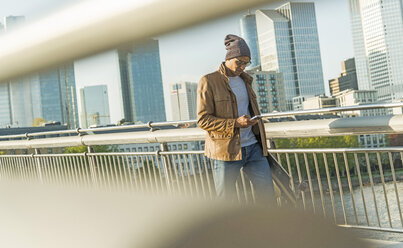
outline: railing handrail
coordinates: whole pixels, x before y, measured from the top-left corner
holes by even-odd
[[[78,134],[76,135],[86,134],[96,132],[119,131],[124,130],[146,128],[154,128],[171,126],[174,127],[189,125],[193,125],[197,123],[197,120],[188,120],[186,121],[178,121],[156,122],[151,121],[145,124],[124,125],[120,126],[116,126],[93,128],[82,129],[82,128],[67,130],[56,131],[38,132],[21,134],[17,135],[10,135],[0,136],[0,139],[29,138],[37,136],[59,135],[68,134]],[[364,104],[352,106],[337,107],[317,109],[313,109],[296,111],[279,112],[264,114],[261,115],[264,119],[293,116],[314,114],[318,114],[331,113],[352,111],[363,110],[375,109],[392,108],[403,107],[403,102],[399,102],[395,103],[386,103]]]
[[[120,132],[104,133],[92,135],[82,135],[30,139],[31,136],[23,140],[8,140],[0,141],[0,150],[19,149],[44,148],[66,147],[83,145],[88,146],[124,144],[164,143],[177,142],[186,142],[201,141],[205,139],[206,132],[199,128],[195,127],[187,127],[189,128],[171,129],[158,129],[142,131],[128,132]],[[277,122],[265,123],[266,136],[268,139],[275,138],[309,137],[320,136],[337,136],[371,134],[398,134],[403,133],[403,115],[394,115],[392,116],[379,116],[348,118],[326,119],[298,121]]]

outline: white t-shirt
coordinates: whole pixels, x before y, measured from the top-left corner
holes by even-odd
[[[229,77],[229,85],[236,97],[239,117],[243,115],[250,115],[249,106],[249,99],[247,91],[245,84],[243,80],[240,76],[236,76],[238,77]],[[243,147],[251,145],[257,143],[256,137],[255,136],[252,131],[252,127],[247,127],[249,128],[240,128],[241,143],[241,147]]]

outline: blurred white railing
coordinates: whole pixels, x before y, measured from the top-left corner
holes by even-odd
[[[217,18],[252,7],[275,1],[267,0],[252,0],[244,1],[222,0],[218,1],[214,0],[143,0],[139,1],[117,0],[93,0],[89,1],[82,1],[76,5],[54,14],[14,32],[4,35],[0,39],[0,82],[5,80],[41,70],[103,51],[114,49],[121,45],[141,41],[146,38],[160,35]]]
[[[196,127],[191,127],[196,124],[196,120],[190,120],[188,121],[164,122],[133,125],[69,130],[21,134],[19,135],[0,136],[0,150],[17,149],[44,148],[64,147],[84,145],[88,146],[122,144],[141,143],[159,143],[174,142],[197,141],[204,140],[206,133],[202,130]],[[377,116],[345,118],[273,122],[265,123],[266,134],[267,138],[281,138],[302,137],[325,136],[359,135],[364,134],[394,134],[403,133],[403,115],[389,115],[385,116]],[[380,108],[403,107],[403,103],[380,103],[375,104],[299,111],[266,114],[262,115],[264,119],[302,115],[310,114],[343,112],[355,110],[364,110]],[[138,131],[145,128],[149,131]],[[167,129],[164,127],[173,127]]]

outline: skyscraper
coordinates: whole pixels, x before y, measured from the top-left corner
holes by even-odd
[[[287,3],[274,10],[260,10],[256,11],[256,17],[261,67],[262,71],[273,71],[282,72],[284,79],[285,92],[287,103],[287,109],[293,109],[292,98],[299,96],[313,96],[325,93],[321,58],[314,3]]]
[[[401,0],[349,0],[350,13],[354,48],[356,63],[358,83],[359,90],[378,90],[378,101],[391,101],[397,99],[403,98],[403,46],[401,41],[403,40],[403,4]]]
[[[22,77],[14,79],[9,82],[9,104],[11,111],[11,119],[12,121],[11,126],[20,127],[27,127],[32,125],[35,118],[43,118],[41,108],[42,110],[42,104],[40,98],[40,86],[39,82],[38,75],[34,76],[30,76]]]
[[[4,33],[4,27],[2,23],[0,23],[0,35]]]
[[[46,121],[54,121],[66,124],[70,128],[74,128],[78,127],[78,114],[74,70],[73,64],[69,64],[63,66],[24,77],[11,80],[8,82],[9,87],[4,89],[9,91],[9,104],[11,111],[11,125],[19,127],[31,126],[36,118],[40,118]],[[6,95],[6,92],[0,91],[2,95]]]
[[[62,123],[67,123],[68,127],[75,128],[79,127],[79,121],[77,100],[76,89],[76,84],[74,68],[74,64],[71,63],[60,66],[57,68],[61,98],[62,114]]]
[[[146,123],[150,121],[166,121],[164,98],[163,93],[163,89],[158,40],[151,39],[141,44],[136,44],[127,48],[118,50],[120,69],[121,83],[125,120],[132,122],[139,122]]]
[[[10,102],[10,95],[9,84],[7,83],[0,83],[0,106],[2,106],[0,109],[0,128],[3,127],[10,126],[12,123],[11,107]]]
[[[9,32],[10,31],[13,29],[18,27],[24,24],[25,22],[25,16],[5,16],[4,19],[5,31]]]
[[[248,45],[250,49],[251,55],[251,65],[246,69],[250,69],[255,68],[260,66],[260,60],[258,42],[258,37],[256,23],[256,19],[255,15],[250,13],[248,10],[248,14],[243,16],[240,20],[240,32],[242,37],[246,42]]]
[[[181,82],[179,83],[174,83],[170,85],[171,100],[173,120],[175,121],[184,120],[193,120],[197,118],[196,113],[197,91],[197,83],[185,82]]]
[[[87,128],[91,125],[95,124],[96,125],[103,125],[110,124],[110,120],[109,103],[107,85],[97,85],[95,86],[88,86],[80,89],[81,105],[81,114],[82,112],[81,121],[81,127]]]
[[[22,127],[31,126],[36,118],[44,119],[46,121],[55,121],[63,124],[67,124],[68,128],[74,128],[78,127],[78,115],[75,82],[74,65],[71,63],[65,65],[13,79],[7,82],[1,82],[0,93],[3,110],[0,111],[0,126],[7,125]],[[25,16],[8,16],[4,18],[6,31],[8,32],[25,23]]]

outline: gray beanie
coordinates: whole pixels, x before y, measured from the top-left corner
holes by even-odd
[[[225,38],[224,43],[226,47],[227,52],[226,55],[226,60],[228,60],[236,57],[245,56],[251,57],[250,50],[245,40],[240,37],[236,36],[237,35],[228,34]]]

